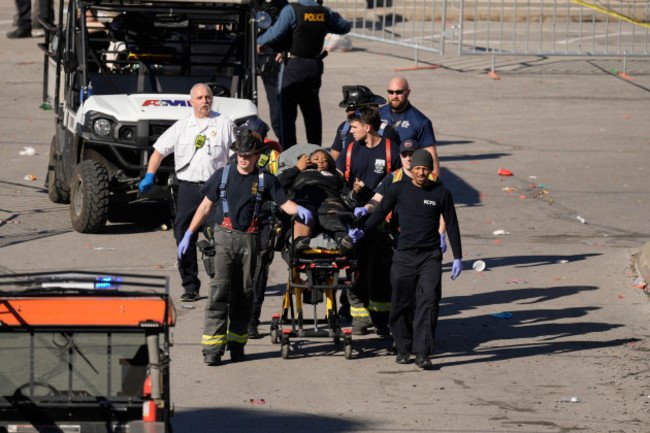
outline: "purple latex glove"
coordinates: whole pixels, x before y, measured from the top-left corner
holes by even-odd
[[[362,206],[363,207],[356,207],[354,210],[354,215],[355,217],[359,217],[367,215],[369,211],[368,210],[367,208]]]
[[[447,245],[445,239],[446,239],[446,235],[444,233],[440,233],[441,251],[443,253],[445,253],[447,249]]]
[[[313,215],[311,211],[307,209],[302,206],[298,205],[297,209],[297,213],[300,218],[304,223],[306,225],[308,225],[311,221],[313,219]]]
[[[191,238],[193,236],[193,232],[189,230],[187,230],[184,235],[182,240],[179,242],[178,247],[178,259],[181,259],[188,249]]]
[[[462,268],[461,259],[454,259],[452,266],[451,275],[451,279],[454,280],[460,275]]]
[[[353,242],[355,243],[359,240],[364,236],[364,234],[363,230],[359,229],[352,229],[348,231],[348,235],[352,238]]]

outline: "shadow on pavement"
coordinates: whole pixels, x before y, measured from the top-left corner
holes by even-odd
[[[603,255],[600,253],[590,253],[588,254],[560,255],[526,255],[516,256],[494,257],[468,257],[464,259],[463,270],[468,271],[472,269],[472,265],[475,260],[480,260],[484,261],[486,265],[486,269],[482,272],[486,273],[495,268],[504,267],[525,268],[565,263],[571,263],[586,260],[592,257]],[[443,270],[451,270],[451,262],[443,264]]]
[[[360,422],[352,422],[341,417],[337,418],[328,417],[311,414],[291,413],[268,408],[263,400],[252,400],[250,410],[224,408],[218,409],[209,408],[178,411],[172,419],[172,426],[175,433],[189,433],[210,431],[229,432],[253,432],[262,431],[266,433],[296,431],[308,431],[312,433],[327,432],[338,432],[369,429],[368,426]]]
[[[588,306],[554,309],[532,309],[511,311],[511,318],[499,318],[491,315],[503,313],[503,306],[495,307],[493,312],[472,317],[454,318],[449,317],[457,314],[462,311],[473,310],[482,306],[502,304],[509,302],[517,305],[538,303],[544,301],[577,294],[581,292],[597,290],[596,286],[562,286],[542,289],[536,288],[526,288],[487,293],[480,295],[459,296],[443,298],[441,306],[441,318],[436,332],[437,338],[437,357],[445,359],[439,367],[446,367],[481,362],[488,362],[548,354],[566,353],[606,347],[612,347],[640,340],[633,338],[609,340],[584,339],[584,335],[605,332],[623,326],[622,324],[602,323],[578,320],[591,312],[601,307]],[[499,344],[482,346],[498,340]],[[507,340],[517,341],[509,344]],[[571,336],[576,338],[567,341]],[[520,302],[529,299],[527,303]]]

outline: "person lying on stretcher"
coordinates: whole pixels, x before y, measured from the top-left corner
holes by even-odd
[[[353,240],[347,233],[349,228],[346,224],[350,224],[354,217],[351,211],[361,203],[359,193],[363,185],[355,183],[353,190],[346,192],[344,182],[340,173],[336,170],[333,158],[327,151],[320,149],[308,155],[300,155],[296,166],[287,169],[278,175],[278,179],[294,202],[312,211],[314,218],[309,225],[305,225],[302,221],[296,220],[293,225],[294,251],[298,252],[309,248],[311,236],[320,224],[321,229],[334,238],[339,248],[339,252],[344,255],[349,254],[354,246]]]

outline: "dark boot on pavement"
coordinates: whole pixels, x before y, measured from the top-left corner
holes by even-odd
[[[11,39],[30,38],[32,37],[31,29],[22,27],[20,27],[15,30],[11,32],[7,33],[7,37]]]

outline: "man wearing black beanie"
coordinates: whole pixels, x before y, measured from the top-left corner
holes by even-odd
[[[438,228],[441,214],[446,222],[448,235],[454,258],[451,275],[452,280],[456,279],[461,271],[462,250],[460,233],[452,196],[444,186],[428,179],[434,167],[432,155],[421,148],[412,155],[411,170],[414,176],[412,182],[397,182],[392,184],[376,210],[367,221],[362,229],[354,229],[349,234],[355,241],[363,237],[364,231],[376,227],[394,208],[399,207],[399,234],[391,268],[392,299],[389,322],[398,353],[395,361],[400,364],[409,364],[411,352],[415,354],[416,365],[423,369],[433,368],[429,357],[433,354],[435,331],[438,318],[441,293],[442,255]]]

